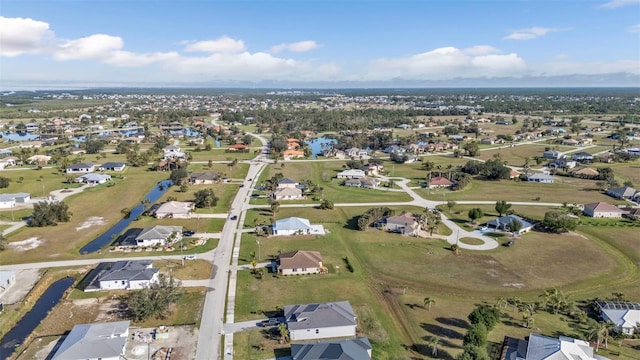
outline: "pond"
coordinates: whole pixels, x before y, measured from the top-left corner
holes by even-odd
[[[129,217],[121,219],[121,220],[108,230],[95,239],[90,242],[80,249],[80,254],[84,254],[96,252],[105,246],[110,245],[121,232],[133,221],[143,213],[144,209],[144,205],[140,204],[131,210]],[[153,187],[149,193],[143,198],[154,204],[171,186],[173,184],[171,180],[164,180]]]
[[[306,141],[310,148],[312,153],[312,159],[316,159],[317,155],[320,155],[324,149],[330,148],[333,145],[337,143],[337,140],[335,139],[324,137],[320,137],[310,141]]]
[[[32,134],[27,132],[0,132],[0,136],[1,135],[3,140],[8,141],[31,141],[39,138],[39,135]]]
[[[5,360],[11,356],[15,348],[21,345],[25,340],[35,329],[47,315],[52,308],[58,303],[65,292],[74,282],[74,278],[66,277],[55,282],[51,285],[47,289],[37,301],[32,309],[0,340],[0,359]]]

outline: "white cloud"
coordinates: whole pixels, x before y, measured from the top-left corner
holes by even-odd
[[[371,79],[403,78],[412,79],[443,79],[470,76],[503,76],[517,74],[526,68],[525,61],[516,54],[508,54],[504,55],[498,54],[499,50],[489,46],[478,46],[465,49],[450,47],[439,48],[422,53],[400,58],[375,60],[371,63],[367,77]]]
[[[27,18],[8,18],[0,16],[0,56],[13,57],[26,53],[38,53],[46,51],[49,40],[53,39],[54,34],[49,28],[48,23]]]
[[[74,40],[68,40],[59,45],[53,55],[56,60],[102,60],[110,56],[113,52],[121,49],[124,45],[122,38],[103,34],[96,34]]]
[[[611,9],[618,8],[630,5],[636,5],[640,4],[640,0],[612,0],[607,2],[600,5],[601,8],[606,8]]]
[[[532,27],[530,28],[517,30],[505,37],[505,39],[514,40],[528,40],[537,38],[545,35],[550,32],[557,31],[553,29],[548,28],[536,27]]]
[[[303,41],[292,43],[287,43],[289,44],[284,43],[271,47],[271,52],[276,53],[286,50],[292,52],[304,52],[312,50],[318,47],[318,45],[315,41],[307,40],[308,41]]]
[[[637,25],[629,26],[627,30],[632,33],[640,33],[640,24],[635,24]]]
[[[223,36],[215,40],[199,41],[188,44],[185,48],[185,51],[190,52],[220,53],[229,53],[234,54],[243,52],[245,49],[245,45],[243,41],[234,39],[227,36]]]

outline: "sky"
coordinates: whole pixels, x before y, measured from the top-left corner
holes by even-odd
[[[0,9],[0,87],[22,87],[177,86],[244,87],[248,86],[351,87],[410,85],[414,87],[478,82],[489,86],[506,81],[521,86],[537,83],[570,86],[593,80],[602,85],[640,85],[640,0],[368,0],[108,0],[49,0],[45,1],[3,0]]]

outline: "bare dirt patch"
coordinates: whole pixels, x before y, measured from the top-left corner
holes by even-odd
[[[14,242],[8,243],[7,245],[15,249],[15,251],[20,251],[20,252],[34,249],[38,247],[42,244],[43,240],[42,240],[37,237],[32,237],[25,240]]]
[[[81,224],[81,225],[75,228],[77,232],[78,231],[94,226],[98,226],[105,225],[104,217],[92,216],[88,218]]]

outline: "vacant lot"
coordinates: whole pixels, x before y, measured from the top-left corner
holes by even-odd
[[[498,154],[502,160],[507,162],[510,166],[523,166],[528,157],[530,166],[535,166],[534,156],[541,156],[546,147],[550,145],[540,144],[528,144],[524,145],[520,145],[513,147],[509,147],[505,148],[488,150],[480,152],[478,158],[485,160],[491,159]]]
[[[566,177],[556,176],[553,184],[532,183],[510,180],[490,181],[474,179],[467,187],[459,191],[420,189],[415,192],[428,199],[439,200],[485,200],[494,201],[500,199],[522,202],[581,203],[583,204],[602,201],[614,204],[622,203],[602,193],[595,185],[595,181]]]

